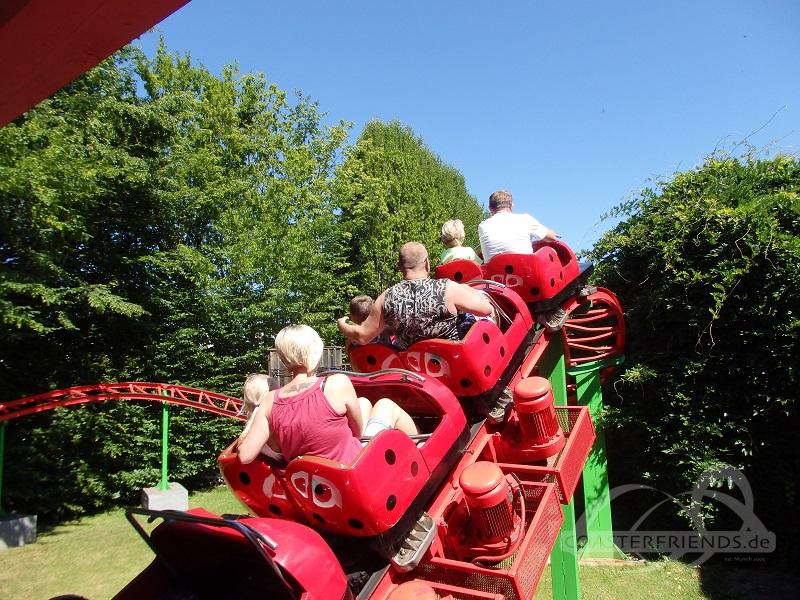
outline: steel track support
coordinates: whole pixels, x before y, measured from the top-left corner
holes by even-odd
[[[621,365],[625,357],[619,356],[589,362],[569,368],[566,372],[575,379],[577,400],[578,404],[588,406],[595,427],[596,439],[584,467],[582,476],[585,508],[584,517],[586,524],[586,542],[580,550],[578,557],[590,559],[627,559],[626,555],[614,543],[605,441],[602,423],[603,402],[601,384],[601,373],[604,368]]]
[[[162,402],[162,447],[161,470],[161,477],[158,489],[161,490],[169,490],[168,473],[168,462],[169,416],[169,402]],[[162,394],[167,395],[166,390]]]
[[[574,499],[569,504],[561,505],[564,520],[551,554],[552,595],[554,600],[580,600],[581,596],[578,562]],[[548,379],[552,387],[555,405],[562,406],[567,405],[566,373],[562,332],[558,331],[552,334],[547,348],[543,355],[538,367],[539,375]]]

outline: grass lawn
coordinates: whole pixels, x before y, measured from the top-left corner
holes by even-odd
[[[92,600],[108,599],[117,592],[152,560],[151,552],[126,520],[122,509],[62,525],[40,536],[35,544],[0,552],[0,599],[29,600],[47,600],[59,595],[76,594]],[[587,600],[648,599],[678,600],[738,598],[792,598],[800,585],[800,578],[783,575],[778,576],[754,569],[728,568],[721,566],[698,569],[676,562],[665,561],[633,566],[581,566],[580,571],[582,598]],[[243,512],[242,507],[224,486],[211,491],[190,495],[190,507],[203,507],[217,514]],[[552,599],[550,574],[547,568],[534,598],[541,600]]]
[[[121,589],[152,560],[153,554],[126,519],[123,510],[115,510],[65,524],[39,536],[36,543],[0,552],[0,600],[46,600],[58,595],[77,594],[92,600],[108,599]],[[190,507],[203,507],[216,514],[245,512],[243,507],[224,486],[211,491],[192,494],[189,501]]]

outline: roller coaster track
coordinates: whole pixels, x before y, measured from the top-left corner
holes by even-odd
[[[139,400],[161,402],[186,406],[223,416],[241,420],[246,418],[239,413],[243,400],[225,395],[179,385],[144,382],[119,382],[72,387],[21,398],[0,404],[0,422],[61,407],[111,400]]]
[[[568,351],[568,363],[572,366],[621,355],[625,340],[625,325],[620,304],[615,295],[607,289],[597,287],[597,290],[588,296],[585,300],[573,299],[563,308],[570,314],[564,326]]]

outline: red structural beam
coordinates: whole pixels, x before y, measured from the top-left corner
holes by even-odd
[[[245,420],[245,416],[240,414],[242,400],[221,394],[184,386],[159,383],[141,382],[123,382],[121,383],[107,383],[67,388],[27,397],[0,404],[0,422],[61,407],[110,400],[139,400],[163,402],[191,407],[219,415],[241,420]]]
[[[3,0],[0,4],[0,112],[0,127],[5,125],[85,72],[186,4],[190,0]]]

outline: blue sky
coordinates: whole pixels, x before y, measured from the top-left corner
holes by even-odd
[[[714,148],[729,149],[745,138],[765,156],[800,153],[800,6],[796,0],[611,2],[435,1],[382,2],[378,0],[275,2],[193,0],[136,42],[151,53],[161,33],[171,51],[186,52],[216,73],[225,64],[236,61],[243,71],[260,71],[286,91],[299,90],[318,102],[330,122],[352,121],[354,138],[369,119],[398,120],[412,128],[436,154],[464,174],[469,191],[484,205],[493,189],[506,188],[514,194],[516,210],[530,213],[557,231],[576,251],[588,247],[612,224],[599,217],[655,179],[697,166]]]

